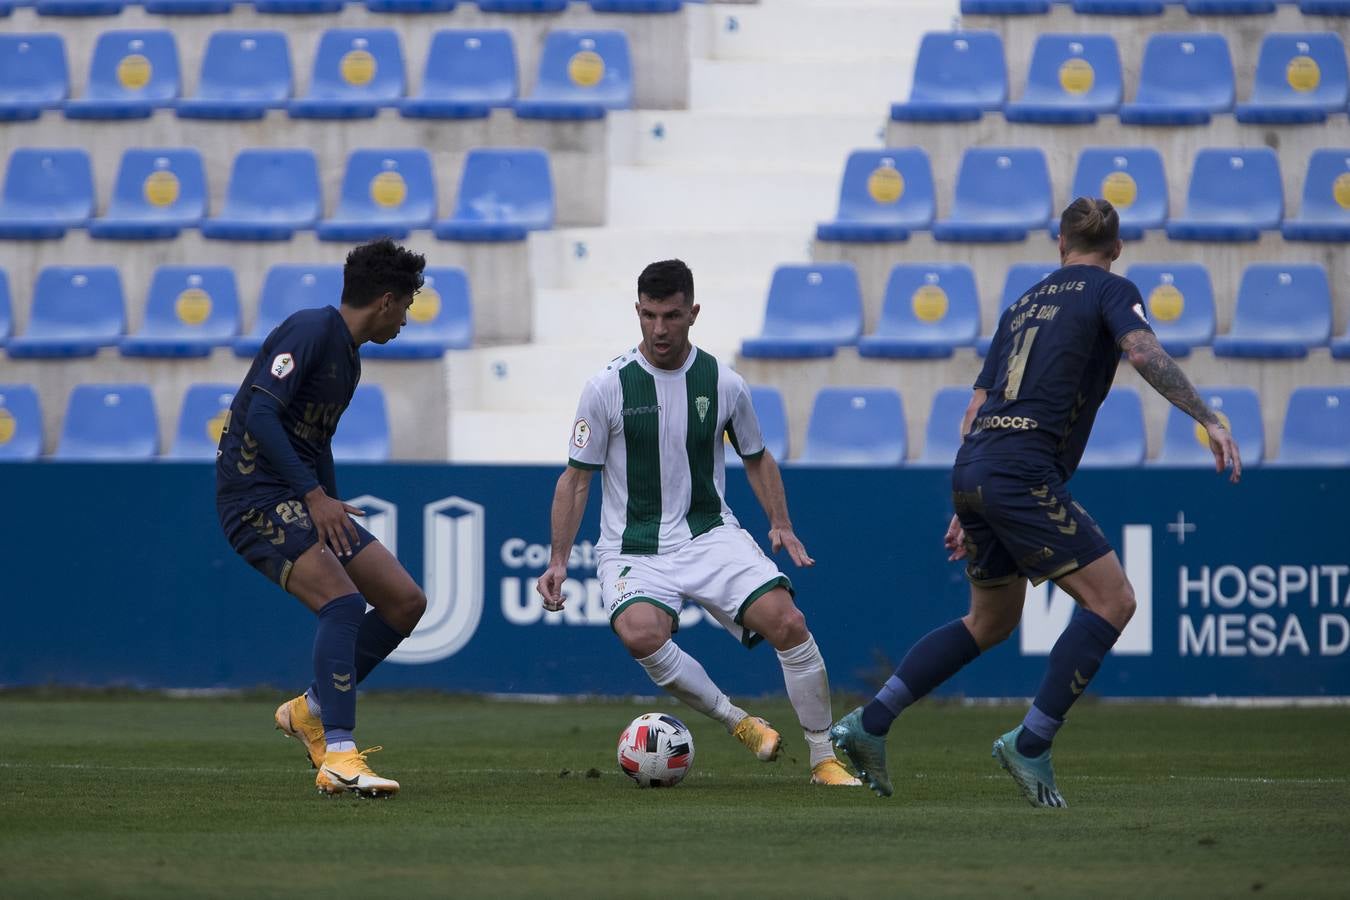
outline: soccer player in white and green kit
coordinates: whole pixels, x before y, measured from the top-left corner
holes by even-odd
[[[654,682],[696,710],[716,720],[763,761],[776,759],[782,738],[767,722],[735,706],[700,664],[672,641],[683,602],[696,602],[747,648],[765,640],[776,649],[789,694],[810,748],[811,783],[859,787],[860,782],[835,758],[828,733],[832,721],[828,679],[823,658],[794,602],[792,584],[736,520],[724,499],[724,433],[744,461],[747,477],[770,522],[769,536],[773,550],[785,549],[799,567],[814,564],[791,528],[779,467],[766,449],[744,379],[690,342],[688,334],[698,315],[691,270],[678,259],[651,263],[639,277],[636,310],[642,334],[642,344],[612,361],[584,387],[571,435],[568,466],[559,480],[552,505],[551,563],[536,585],[548,611],[561,610],[568,558],[586,506],[593,472],[603,471],[602,537],[597,546],[602,594],[615,633]]]

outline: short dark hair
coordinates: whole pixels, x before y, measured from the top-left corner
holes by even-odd
[[[1066,250],[1112,255],[1119,237],[1119,216],[1112,204],[1104,199],[1097,198],[1079,197],[1063,211],[1060,221],[1061,234],[1065,237]]]
[[[683,292],[685,303],[691,303],[694,298],[694,286],[692,272],[684,262],[678,259],[671,259],[651,263],[640,274],[637,285],[639,299],[643,294],[654,300],[662,300]]]
[[[360,245],[349,252],[344,267],[341,303],[356,308],[365,307],[384,294],[391,293],[397,298],[413,296],[422,286],[425,257],[396,244],[387,237]]]

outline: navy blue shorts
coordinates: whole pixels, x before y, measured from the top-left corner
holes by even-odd
[[[1113,551],[1095,520],[1070,494],[1053,466],[1023,463],[1007,459],[960,462],[952,469],[953,504],[965,533],[968,579],[979,587],[997,587],[1024,576],[1036,584],[1062,577]]]
[[[238,496],[218,495],[217,502],[219,518],[226,537],[234,550],[263,575],[284,589],[295,561],[319,541],[304,500],[274,494],[269,496]],[[367,530],[353,520],[358,538],[351,544],[352,556],[338,557],[345,567],[359,551],[376,540]]]

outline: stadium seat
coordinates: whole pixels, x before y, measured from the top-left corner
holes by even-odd
[[[861,338],[858,343],[858,355],[871,358],[945,358],[951,356],[955,348],[973,345],[979,332],[979,306],[974,274],[966,264],[902,264],[892,267],[886,287],[880,319],[875,333]]]
[[[365,6],[369,11],[379,13],[415,14],[436,13],[444,13],[453,11],[457,4],[457,0],[365,0]]]
[[[1106,34],[1046,34],[1038,37],[1034,46],[1024,93],[1019,101],[1008,103],[1003,112],[1007,121],[1054,124],[1082,124],[1095,122],[1099,114],[1115,112],[1122,102],[1123,92],[1122,72],[1118,47],[1114,38]]]
[[[1145,460],[1147,445],[1141,398],[1137,390],[1131,387],[1117,386],[1110,391],[1097,412],[1088,442],[1080,461],[1080,467],[1091,468],[1140,466]]]
[[[891,119],[896,121],[922,122],[979,120],[985,111],[1001,109],[1007,99],[1007,80],[1004,50],[1001,38],[993,31],[926,32],[920,43],[909,102],[892,104]]]
[[[65,117],[75,119],[128,119],[149,118],[155,109],[172,106],[180,92],[179,58],[174,34],[167,30],[119,30],[101,33],[96,43],[83,98],[67,100],[64,107]]]
[[[288,106],[289,116],[296,118],[331,119],[374,118],[382,107],[397,106],[405,91],[405,71],[398,32],[392,29],[329,29],[322,34],[315,55],[309,92],[305,97],[293,99]]]
[[[1146,16],[1161,15],[1168,0],[1073,0],[1072,7],[1075,13],[1082,15],[1137,16]]]
[[[555,203],[549,159],[545,151],[532,148],[477,148],[467,154],[461,176],[453,216],[434,225],[435,236],[441,239],[474,242],[492,242],[524,240],[529,231],[549,229],[553,227]]]
[[[253,0],[254,9],[260,13],[290,15],[298,14],[303,15],[324,15],[342,12],[345,0]]]
[[[145,320],[140,332],[121,341],[120,350],[123,356],[144,357],[206,357],[214,347],[230,345],[239,332],[240,306],[234,273],[228,266],[160,266],[155,270],[147,296]]]
[[[1231,15],[1264,15],[1273,14],[1276,9],[1276,0],[1185,0],[1184,6],[1191,15],[1200,16]],[[1289,2],[1289,0],[1280,0],[1280,2]]]
[[[964,386],[948,386],[940,389],[935,393],[925,432],[925,443],[923,451],[916,464],[922,466],[951,467],[962,440],[961,427],[964,415],[972,397],[972,388]]]
[[[214,459],[222,431],[228,419],[228,412],[238,385],[222,384],[191,384],[185,393],[172,446],[165,458],[173,460],[193,460],[206,461]]]
[[[69,93],[69,76],[64,42],[59,34],[49,33],[0,34],[0,121],[21,121],[38,119],[44,110],[60,108]]]
[[[1060,265],[1056,261],[1043,263],[1018,263],[1011,265],[1007,271],[1000,296],[997,316],[994,320],[989,334],[981,337],[976,342],[977,353],[982,356],[987,354],[1002,313],[1032,287],[1058,269]]]
[[[589,0],[592,11],[600,13],[648,14],[657,13],[670,13],[677,12],[682,8],[684,0]],[[699,2],[699,0],[689,0],[689,2]]]
[[[1324,122],[1329,113],[1345,111],[1349,91],[1345,44],[1335,32],[1298,34],[1280,33],[1267,34],[1262,42],[1250,102],[1237,104],[1234,115],[1239,122],[1253,124],[1291,124]]]
[[[1214,355],[1220,357],[1274,358],[1304,358],[1310,348],[1326,346],[1330,340],[1332,313],[1331,293],[1326,271],[1320,264],[1250,264],[1244,271],[1238,291],[1231,330],[1214,340]]]
[[[984,242],[1008,242],[1025,240],[1029,231],[1047,228],[1051,217],[1052,188],[1045,155],[1039,148],[972,147],[966,150],[958,172],[951,217],[935,223],[932,229],[934,238],[941,241]]]
[[[442,30],[435,33],[427,57],[419,94],[400,101],[399,108],[403,116],[413,118],[486,118],[493,108],[513,106],[517,96],[517,61],[511,32],[504,29],[481,29],[477,30]]]
[[[328,265],[278,264],[271,267],[266,273],[260,294],[257,319],[251,334],[234,340],[234,347],[237,357],[252,357],[257,353],[272,330],[291,315],[300,310],[340,304],[343,282],[342,265]]]
[[[774,271],[765,308],[765,320],[760,336],[743,340],[741,352],[743,356],[754,358],[819,358],[833,356],[838,346],[856,344],[862,329],[862,298],[856,270],[851,263],[839,262],[808,265],[781,265]]]
[[[530,96],[517,101],[515,108],[516,116],[524,119],[579,120],[603,118],[608,110],[632,108],[634,97],[633,73],[627,36],[622,30],[554,30],[547,34],[534,89]]]
[[[452,267],[429,267],[424,272],[424,285],[416,295],[407,317],[407,324],[395,339],[385,344],[367,343],[361,350],[362,356],[367,358],[412,359],[438,358],[448,349],[468,349],[472,346],[474,330],[471,295],[467,276],[463,269]]]
[[[808,425],[805,448],[797,462],[805,465],[882,467],[902,465],[906,454],[906,426],[901,396],[891,388],[865,387],[824,387],[817,393]]]
[[[350,403],[341,417],[331,443],[334,460],[346,462],[384,462],[390,458],[391,443],[389,422],[384,392],[377,384],[360,384],[356,388]]]
[[[1341,360],[1350,360],[1350,329],[1346,334],[1336,338],[1331,341],[1331,355],[1334,359]]]
[[[1072,187],[1072,197],[1101,197],[1111,202],[1119,213],[1121,240],[1142,240],[1147,230],[1164,228],[1168,214],[1168,188],[1161,154],[1153,147],[1087,147],[1080,153]],[[1054,219],[1050,229],[1052,235],[1058,237],[1059,223]]]
[[[1258,393],[1252,387],[1197,387],[1198,392],[1216,413],[1238,443],[1244,468],[1260,465],[1264,455],[1264,433]],[[1167,466],[1215,466],[1205,429],[1178,408],[1170,406],[1161,451],[1155,463]]]
[[[565,11],[569,0],[477,0],[477,4],[481,11],[487,13],[552,13]]]
[[[34,240],[62,238],[68,228],[82,227],[93,212],[94,204],[92,171],[89,157],[84,150],[72,148],[50,149],[21,147],[13,151],[6,170],[4,186],[0,196],[0,239]]]
[[[1350,241],[1350,149],[1318,149],[1311,155],[1304,183],[1301,209],[1297,217],[1286,221],[1282,229],[1285,240],[1333,242]]]
[[[1173,357],[1187,357],[1195,346],[1209,346],[1214,339],[1216,318],[1213,290],[1208,270],[1200,263],[1177,262],[1165,264],[1132,264],[1125,273],[1125,277],[1134,283],[1145,300],[1150,324],[1164,349]]]
[[[38,15],[47,16],[79,17],[88,16],[116,16],[122,12],[126,4],[126,0],[35,0],[32,5]]]
[[[1118,114],[1122,123],[1148,125],[1191,125],[1209,123],[1211,114],[1232,110],[1235,94],[1233,67],[1226,39],[1218,33],[1152,34],[1145,47],[1135,102],[1122,105]]]
[[[1291,393],[1282,432],[1281,445],[1277,462],[1286,465],[1326,466],[1350,466],[1350,387],[1296,387]]]
[[[32,461],[38,458],[42,451],[43,427],[39,398],[34,386],[26,384],[0,384],[0,462]]]
[[[53,458],[70,461],[144,461],[154,459],[158,453],[158,422],[150,388],[143,384],[81,384],[72,389],[64,420],[60,440]]]
[[[1048,13],[1051,7],[1050,0],[961,0],[960,11],[962,15],[986,15],[991,16],[1036,15]]]
[[[171,15],[220,15],[230,13],[234,5],[234,0],[142,0],[142,4],[146,12],[150,14]]]
[[[7,273],[0,268],[0,347],[4,346],[12,335],[13,331],[13,320],[11,295]]]
[[[332,218],[318,222],[316,229],[320,240],[357,242],[386,236],[403,241],[411,230],[429,228],[436,216],[436,190],[430,153],[421,149],[366,149],[353,151],[348,160],[337,209]]]
[[[180,118],[245,120],[263,118],[269,109],[284,108],[291,97],[293,76],[288,42],[284,32],[264,30],[214,32],[209,37],[202,61],[197,96],[180,100],[175,107]]]
[[[1167,237],[1174,240],[1251,242],[1259,239],[1262,230],[1279,229],[1283,215],[1283,188],[1277,155],[1271,148],[1207,148],[1197,152],[1191,175],[1185,214],[1168,222]]]
[[[290,239],[295,231],[312,228],[321,214],[322,208],[317,159],[310,149],[248,149],[240,152],[233,163],[223,209],[220,214],[201,223],[201,234],[207,238],[254,241]]]
[[[1350,16],[1350,0],[1299,0],[1298,4],[1300,12],[1306,16]]]
[[[28,328],[25,334],[9,340],[7,351],[12,358],[58,358],[95,356],[100,348],[114,345],[120,341],[125,331],[125,302],[118,269],[110,266],[48,267],[41,270],[36,279]]]
[[[856,150],[850,153],[841,183],[838,213],[835,221],[818,224],[816,237],[820,240],[848,242],[883,242],[908,240],[910,231],[930,228],[935,212],[935,194],[931,168],[927,154],[919,146],[876,150]]]
[[[110,204],[105,216],[91,220],[88,224],[89,235],[94,238],[133,240],[174,238],[183,228],[196,227],[206,212],[207,195],[202,157],[196,149],[133,149],[126,150],[122,158]]]
[[[780,462],[787,461],[789,453],[789,434],[784,400],[779,389],[771,386],[749,385],[750,396],[767,452]],[[743,461],[728,437],[725,443],[725,463],[730,466],[743,466]]]

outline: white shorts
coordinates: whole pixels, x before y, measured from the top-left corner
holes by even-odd
[[[601,553],[596,570],[601,583],[602,599],[611,622],[625,608],[635,603],[649,603],[665,611],[674,619],[672,631],[678,630],[678,616],[686,600],[699,605],[747,648],[762,640],[762,636],[741,626],[744,613],[759,597],[780,586],[792,591],[791,582],[765,554],[751,536],[742,528],[724,525],[698,536],[673,553],[654,555],[625,555],[618,553]]]

